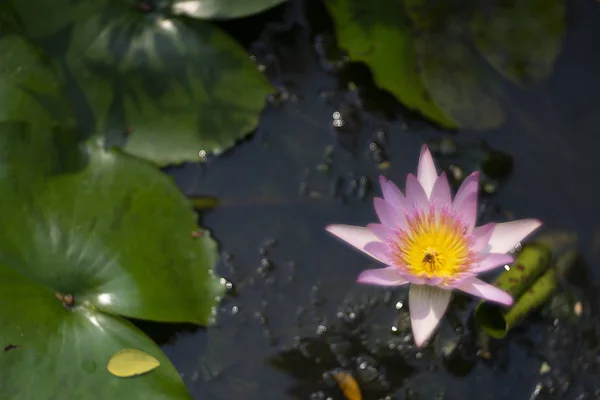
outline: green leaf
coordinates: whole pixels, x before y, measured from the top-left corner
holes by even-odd
[[[37,127],[45,127],[50,123],[66,122],[69,117],[69,106],[60,80],[51,68],[50,62],[34,47],[21,36],[10,34],[0,38],[0,52],[2,56],[0,63],[0,121],[13,120],[26,120]]]
[[[505,114],[487,78],[483,62],[475,56],[468,45],[458,34],[456,38],[447,32],[443,34],[423,34],[416,41],[420,62],[420,73],[424,83],[434,102],[462,128],[479,129],[490,129],[498,126],[505,120]]]
[[[70,155],[70,159],[87,159],[87,164],[75,169],[58,160],[66,151],[75,152],[76,147],[68,144],[68,138],[57,133],[32,132],[22,123],[0,123],[0,305],[0,338],[4,346],[17,346],[0,358],[2,399],[55,399],[65,395],[76,398],[88,398],[91,392],[102,398],[184,399],[189,397],[177,373],[168,360],[153,343],[119,315],[147,320],[204,324],[212,322],[213,308],[222,295],[224,287],[211,270],[217,259],[216,245],[207,232],[199,236],[195,215],[188,202],[170,179],[148,163],[115,150],[104,150],[100,143],[89,143],[81,156]],[[161,367],[143,376],[125,380],[110,376],[106,368],[109,357],[121,349],[132,347],[145,351],[159,360]]]
[[[427,117],[446,127],[456,127],[455,123],[432,101],[418,71],[418,59],[414,44],[414,37],[401,3],[396,0],[382,0],[374,2],[366,2],[358,0],[333,0],[325,2],[334,18],[337,36],[340,46],[347,50],[352,60],[365,62],[370,68],[377,84],[382,88],[390,91],[403,103],[408,107],[419,111]]]
[[[5,349],[0,358],[0,368],[4,371],[0,376],[1,398],[8,400],[54,400],[62,397],[88,399],[92,393],[98,398],[131,398],[184,400],[190,397],[176,370],[159,348],[132,324],[125,320],[85,306],[77,306],[72,309],[63,306],[51,289],[40,284],[0,262],[0,342]],[[122,347],[135,347],[152,355],[160,361],[161,368],[134,379],[123,379],[112,376],[106,369],[109,358]]]
[[[537,82],[545,79],[551,74],[554,62],[560,51],[563,37],[565,32],[565,6],[562,0],[542,0],[520,1],[516,0],[502,1],[497,0],[486,7],[480,7],[471,19],[472,32],[476,46],[489,63],[507,78],[518,84],[523,84]]]
[[[89,0],[8,0],[7,3],[12,5],[20,23],[29,38],[36,40],[45,40],[67,29],[72,22],[76,20],[80,7],[85,5]]]
[[[167,14],[165,8],[148,10],[137,0],[102,0],[93,2],[77,0],[59,0],[60,6],[48,0],[13,0],[27,35],[35,39],[56,58],[69,89],[69,95],[85,130],[102,133],[126,143],[125,151],[161,165],[200,160],[200,151],[220,153],[255,129],[267,96],[273,89],[242,47],[217,27],[209,23]]]
[[[265,10],[273,7],[286,1],[287,0],[175,0],[173,3],[173,13],[182,14],[201,19],[229,19],[243,17],[261,12]]]

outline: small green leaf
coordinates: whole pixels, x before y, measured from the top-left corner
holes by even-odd
[[[560,51],[563,37],[565,32],[565,6],[562,0],[540,0],[520,1],[516,0],[502,1],[497,0],[486,7],[480,7],[473,15],[471,21],[472,34],[477,47],[490,64],[507,78],[518,84],[534,83],[545,79],[551,74],[554,62]]]
[[[9,34],[0,38],[0,52],[2,56],[0,63],[0,121],[13,120],[25,120],[39,128],[45,127],[50,123],[66,122],[69,117],[69,107],[61,82],[52,69],[49,61],[34,47],[22,37],[14,34]]]
[[[173,3],[173,12],[177,14],[182,14],[201,19],[229,19],[243,17],[258,13],[282,3],[288,0],[175,0]]]
[[[325,2],[334,18],[337,36],[340,46],[348,50],[351,60],[365,62],[370,68],[377,84],[382,88],[390,91],[403,103],[408,107],[419,111],[424,115],[445,127],[456,127],[455,123],[433,102],[419,75],[418,60],[414,45],[414,37],[401,3],[396,0],[383,0],[372,2],[366,2],[358,0],[332,0]]]
[[[84,149],[84,154],[76,155],[77,146],[69,143],[69,136],[58,132],[30,131],[24,123],[0,123],[0,285],[0,342],[9,350],[0,358],[2,399],[56,399],[66,394],[75,398],[86,398],[89,393],[96,393],[102,398],[188,399],[189,395],[179,376],[169,361],[152,342],[119,315],[147,320],[207,324],[213,320],[213,308],[225,291],[212,269],[217,259],[216,245],[206,231],[199,235],[195,215],[186,199],[170,179],[148,163],[115,150],[104,150],[101,143],[90,142]],[[110,356],[124,348],[137,348],[155,357],[162,367],[150,375],[128,380],[114,379],[105,368]],[[75,168],[71,162],[62,162],[66,155],[69,160],[86,160]]]

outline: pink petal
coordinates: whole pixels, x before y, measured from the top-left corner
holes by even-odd
[[[451,195],[451,191],[449,183],[445,172],[442,173],[436,180],[431,193],[430,200],[436,200],[439,205],[450,205],[452,201]]]
[[[408,174],[406,182],[406,198],[408,207],[412,208],[415,207],[420,209],[427,208],[429,203],[428,197],[425,192],[424,189],[418,179],[412,174]]]
[[[513,304],[513,299],[509,294],[494,286],[475,278],[466,281],[457,287],[458,289],[470,294],[483,298],[487,300],[509,306]]]
[[[478,273],[479,273],[493,269],[502,266],[513,263],[514,259],[511,255],[495,253],[488,253],[478,264],[478,265],[471,270]]]
[[[392,206],[400,210],[406,209],[406,201],[404,196],[400,190],[395,184],[388,180],[384,176],[380,176],[380,183],[384,199]]]
[[[436,168],[430,151],[426,145],[422,145],[418,166],[417,176],[419,181],[423,188],[427,197],[430,198],[435,183],[438,177]]]
[[[479,186],[479,172],[475,171],[466,178],[463,181],[461,185],[458,190],[454,199],[454,204],[461,203],[463,202],[465,197],[466,197],[473,193],[477,194]]]
[[[484,225],[474,228],[473,235],[475,239],[472,248],[473,251],[477,253],[485,251],[485,252],[489,252],[489,247],[488,243],[491,236],[495,228],[496,223],[491,222]]]
[[[392,206],[382,198],[374,198],[374,204],[375,210],[381,223],[388,227],[393,229],[406,226],[404,214]]]
[[[370,269],[362,272],[357,279],[357,282],[365,284],[379,285],[382,286],[395,286],[402,285],[408,283],[408,281],[400,276],[397,271],[395,267],[388,267],[386,268]]]
[[[478,187],[479,172],[474,172],[464,180],[455,197],[453,204],[455,211],[461,215],[461,219],[467,226],[470,231],[475,225],[477,217]]]
[[[393,230],[389,228],[382,224],[381,224],[372,223],[367,225],[367,227],[380,241],[385,242],[391,239],[396,235]]]
[[[419,285],[411,284],[409,291],[409,303],[411,323],[415,344],[420,348],[426,340],[430,338],[446,310],[450,300],[451,295],[451,291],[438,288],[438,287],[426,285]]]
[[[371,242],[367,243],[364,247],[364,251],[381,262],[385,264],[390,264],[390,259],[387,245],[381,242],[377,241],[378,242]]]
[[[378,242],[379,240],[369,229],[362,227],[346,225],[328,225],[325,229],[332,234],[372,257],[379,260],[376,256],[368,252],[365,248],[366,245],[371,242]]]
[[[534,219],[523,219],[514,221],[496,224],[495,228],[489,240],[490,252],[497,253],[505,253],[511,250],[521,241],[542,225],[541,221]]]

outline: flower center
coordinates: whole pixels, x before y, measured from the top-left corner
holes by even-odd
[[[453,215],[447,208],[437,209],[432,207],[427,211],[420,211],[407,218],[407,229],[401,231],[392,246],[394,263],[405,272],[417,277],[432,278],[441,278],[446,283],[458,279],[474,261],[474,256],[470,249],[472,242],[471,236],[466,233],[467,229],[458,216]]]

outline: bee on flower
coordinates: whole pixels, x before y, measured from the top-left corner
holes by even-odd
[[[513,257],[508,253],[521,241],[541,226],[541,222],[535,219],[525,219],[502,223],[491,223],[475,227],[478,205],[479,173],[474,172],[464,180],[453,199],[449,183],[445,173],[438,175],[429,147],[423,145],[421,152],[416,176],[408,174],[404,195],[396,185],[383,177],[379,178],[384,198],[374,198],[374,207],[380,222],[362,227],[343,225],[329,225],[326,230],[380,262],[387,267],[365,270],[358,277],[358,283],[386,286],[396,286],[409,284],[409,304],[411,323],[415,344],[420,347],[431,337],[448,306],[452,290],[456,289],[507,306],[512,305],[513,299],[504,291],[477,278],[478,274],[513,262]]]

